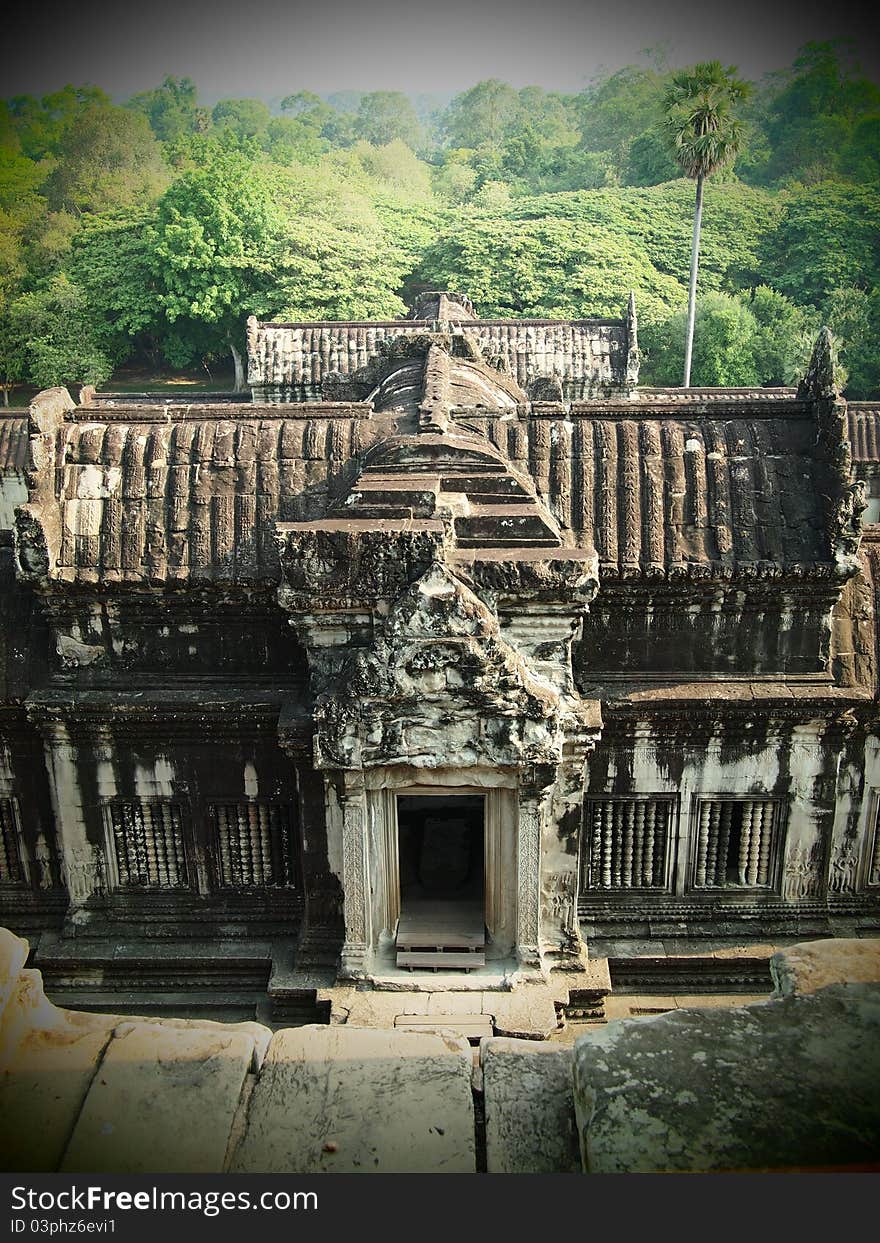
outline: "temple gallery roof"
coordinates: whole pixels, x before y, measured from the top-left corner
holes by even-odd
[[[311,382],[323,386],[319,401],[182,404],[84,392],[77,406],[63,388],[40,395],[31,409],[29,429],[29,501],[17,520],[22,572],[39,581],[169,586],[203,582],[249,584],[278,581],[276,523],[334,521],[444,523],[460,548],[569,548],[595,555],[605,579],[772,578],[834,573],[856,546],[858,498],[852,492],[845,412],[818,360],[800,389],[640,390],[627,383],[636,328],[632,300],[624,320],[550,324],[474,320],[471,304],[449,295],[427,295],[420,308],[438,317],[376,325],[247,325],[252,379],[280,378],[296,389],[308,353]],[[4,461],[19,466],[24,455],[21,420],[0,425]],[[877,452],[875,408],[858,409],[856,453]],[[589,398],[565,399],[568,380],[582,376],[590,354]]]

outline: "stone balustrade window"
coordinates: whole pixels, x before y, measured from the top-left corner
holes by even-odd
[[[107,803],[105,811],[115,858],[117,886],[123,889],[175,889],[187,887],[189,883],[184,842],[185,822],[183,810],[179,804],[164,800]]]
[[[15,800],[3,797],[0,801],[0,884],[9,885],[21,885],[26,881],[20,852],[17,808]]]
[[[588,798],[585,808],[586,848],[582,855],[582,888],[596,890],[667,890],[670,883],[669,855],[675,799],[647,795],[639,798]]]
[[[255,802],[213,804],[208,810],[213,829],[215,865],[218,882],[222,888],[282,887],[291,888],[296,886],[296,870],[291,827],[292,818],[290,805]]]
[[[697,800],[692,843],[692,888],[772,888],[776,882],[781,831],[781,805],[778,800],[748,798],[718,797]]]

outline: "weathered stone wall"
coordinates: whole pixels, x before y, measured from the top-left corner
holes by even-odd
[[[183,713],[181,704],[154,704],[135,715],[102,699],[91,717],[74,704],[67,708],[49,700],[30,710],[43,738],[66,881],[73,907],[72,918],[82,925],[112,919],[159,934],[202,929],[207,938],[220,920],[228,935],[257,935],[271,926],[284,935],[295,935],[303,905],[302,820],[295,770],[277,743],[277,703],[208,703],[202,690]],[[241,882],[241,865],[226,857],[218,837],[221,827],[231,825],[234,855],[242,848],[248,865],[256,838],[265,841],[264,822],[274,835],[285,831],[284,859],[290,862],[289,884],[264,887]],[[147,865],[142,854],[153,850],[135,827],[143,810],[155,819],[159,861]],[[132,837],[131,857],[115,841],[114,822]]]
[[[41,603],[49,621],[51,682],[53,686],[114,687],[119,691],[160,684],[168,694],[198,678],[208,687],[285,686],[294,697],[304,686],[307,678],[303,652],[273,592],[236,590],[180,593],[145,591],[124,594],[81,590],[48,595]]]
[[[614,932],[641,935],[685,920],[690,935],[735,935],[745,919],[754,932],[784,931],[787,926],[825,930],[827,900],[867,904],[872,896],[859,869],[873,835],[871,792],[879,781],[876,740],[831,719],[786,721],[765,710],[764,718],[748,713],[736,720],[736,706],[726,693],[714,725],[704,696],[713,689],[704,683],[687,722],[685,707],[675,722],[666,715],[632,715],[624,722],[606,707],[603,739],[588,761],[583,841],[580,911],[586,936]],[[697,864],[699,799],[778,800],[778,818],[771,842],[767,884],[701,884]],[[592,801],[630,796],[670,799],[665,873],[655,872],[651,887],[625,878],[589,876]]]
[[[831,610],[839,588],[813,582],[808,585],[775,583],[756,584],[689,584],[688,588],[655,587],[621,583],[602,586],[584,622],[583,637],[573,656],[579,685],[585,688],[601,679],[603,672],[622,674],[705,673],[758,675],[769,674],[797,675],[824,672],[828,667],[831,636]]]

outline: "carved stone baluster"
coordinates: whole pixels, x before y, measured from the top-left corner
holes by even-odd
[[[743,885],[753,883],[750,877],[750,857],[753,833],[752,826],[754,805],[751,801],[741,804],[741,816],[740,841],[738,863],[738,882]]]
[[[614,804],[609,801],[602,804],[603,811],[602,820],[602,888],[610,888],[612,884],[613,808]]]
[[[631,887],[633,872],[635,808],[633,802],[629,801],[623,804],[621,817],[622,825],[621,870],[621,886],[625,888]]]
[[[272,854],[272,825],[270,819],[270,809],[265,803],[257,806],[258,858],[258,883],[263,886],[277,884],[279,880],[273,867]]]
[[[645,835],[645,820],[647,804],[643,801],[635,803],[635,817],[632,870],[632,885],[638,888],[642,883]]]
[[[142,808],[137,806],[130,808],[126,808],[124,812],[125,834],[127,842],[131,842],[131,846],[127,851],[129,859],[130,880],[140,885],[148,883],[148,862],[144,818]],[[130,867],[133,858],[134,868]]]
[[[611,883],[614,888],[620,888],[622,879],[623,843],[623,814],[626,806],[616,801],[611,803],[612,815],[612,823],[611,827],[612,845]]]
[[[761,813],[760,836],[760,848],[757,872],[757,883],[763,885],[770,884],[770,875],[771,850],[773,835],[773,826],[775,811],[774,803],[766,802],[760,805]]]
[[[720,885],[726,884],[728,879],[728,852],[730,841],[731,820],[733,811],[733,803],[726,801],[719,804],[714,804],[715,812],[715,821],[718,825],[717,829],[718,851],[716,869],[715,884]]]
[[[230,883],[237,886],[242,883],[244,866],[243,859],[241,835],[240,812],[238,806],[229,806],[228,811],[230,859]]]
[[[161,853],[165,876],[165,885],[170,887],[179,883],[181,870],[180,865],[178,835],[178,828],[172,808],[163,802],[160,806],[161,829],[158,834],[153,833],[158,839],[158,849],[157,853]]]
[[[215,810],[216,821],[221,883],[225,886],[232,883],[232,864],[230,854],[230,836],[231,828],[228,815],[228,809],[223,805],[218,805]]]
[[[653,886],[655,882],[655,838],[659,808],[657,804],[652,801],[645,805],[645,837],[642,868],[642,882],[647,886]]]
[[[712,836],[711,813],[715,805],[703,801],[700,806],[695,874],[694,882],[696,886],[705,886],[707,882],[707,861],[710,837]]]
[[[751,805],[751,832],[747,868],[747,883],[752,886],[758,884],[759,874],[761,845],[763,840],[763,815],[766,804],[754,801]]]
[[[602,822],[602,805],[594,801],[591,805],[590,842],[589,882],[592,887],[599,887],[602,883],[603,841]]]
[[[124,824],[118,808],[111,808],[109,814],[112,827],[113,841],[115,852],[118,883],[123,886],[129,882],[129,869],[127,847],[124,836]]]
[[[262,866],[260,844],[259,806],[250,802],[247,806],[247,837],[248,868],[245,880],[248,885],[256,885],[262,883]]]
[[[169,882],[168,859],[164,849],[165,841],[163,834],[166,808],[162,803],[157,805],[147,805],[143,816],[145,842],[147,861],[147,883],[167,887]]]

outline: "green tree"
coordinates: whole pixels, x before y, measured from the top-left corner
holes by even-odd
[[[832,291],[823,308],[822,319],[833,331],[840,344],[840,358],[848,376],[846,390],[848,398],[862,400],[876,397],[880,391],[880,291],[876,288],[870,291],[851,287]]]
[[[693,225],[686,344],[683,369],[683,388],[690,385],[704,179],[734,161],[742,141],[742,125],[733,115],[734,106],[749,94],[748,84],[736,78],[734,67],[723,68],[719,61],[700,63],[691,69],[673,74],[664,96],[664,128],[676,162],[687,177],[697,181]]]
[[[359,104],[355,125],[358,136],[373,145],[384,146],[398,140],[414,150],[421,144],[423,136],[422,128],[410,101],[405,94],[395,91],[378,91],[364,95]]]
[[[329,143],[312,127],[293,116],[272,117],[266,128],[262,141],[263,148],[274,162],[287,165],[296,163],[315,162],[329,147]]]
[[[316,136],[325,140],[333,146],[349,146],[355,139],[355,117],[350,113],[342,112],[312,92],[300,91],[285,97],[281,102],[281,110],[313,130]]]
[[[214,125],[221,129],[228,129],[241,138],[263,138],[271,119],[271,113],[267,105],[261,100],[250,98],[231,98],[220,100],[213,109],[212,118]]]
[[[575,105],[580,120],[581,142],[585,150],[593,152],[610,152],[618,166],[625,166],[632,143],[661,120],[665,76],[652,69],[630,64],[612,74],[597,79],[576,98]]]
[[[508,84],[496,79],[482,81],[467,91],[455,96],[441,117],[440,128],[450,146],[464,148],[488,147],[497,150],[517,127],[522,117],[522,103],[516,90]]]
[[[193,133],[204,131],[208,125],[208,116],[206,110],[198,105],[196,84],[188,77],[178,79],[167,75],[160,87],[131,96],[126,106],[145,115],[157,139],[163,142],[173,142]]]
[[[426,249],[413,278],[424,287],[461,289],[471,294],[481,314],[508,317],[573,317],[620,314],[626,290],[635,289],[640,318],[647,322],[669,315],[671,308],[685,300],[683,284],[659,271],[646,256],[644,249],[624,234],[599,225],[580,229],[564,218],[515,219],[509,214],[495,214],[501,202],[496,198],[484,213],[475,206],[460,210]]]
[[[105,107],[111,104],[109,96],[99,88],[91,86],[75,87],[68,85],[62,89],[37,99],[31,96],[17,96],[7,101],[7,107],[23,154],[36,161],[56,155],[65,138],[68,126],[84,109],[92,107]]]
[[[26,379],[40,388],[75,383],[100,383],[111,375],[114,361],[109,351],[103,324],[95,314],[85,293],[63,274],[57,274],[39,290],[21,295],[8,306],[8,326],[0,350],[5,345],[6,366],[12,365],[13,377]]]
[[[78,288],[82,290],[96,319],[105,325],[106,338],[114,357],[122,360],[142,350],[155,368],[160,365],[169,326],[159,301],[162,290],[156,271],[149,230],[155,223],[155,215],[135,210],[108,217],[91,217],[74,239],[65,269]]]
[[[182,175],[166,192],[159,204],[156,221],[146,232],[158,288],[157,301],[168,322],[194,339],[203,335],[197,330],[209,328],[211,339],[226,346],[233,358],[236,392],[245,387],[240,346],[241,322],[250,311],[261,314],[270,308],[282,224],[273,190],[271,173],[232,154],[217,158],[208,167]]]
[[[775,386],[796,384],[804,374],[821,324],[817,315],[798,306],[789,299],[767,285],[761,285],[754,289],[751,297],[742,296],[758,325],[753,347],[756,370],[760,384]]]
[[[795,179],[805,183],[816,183],[835,177],[843,164],[860,122],[865,118],[880,112],[880,87],[863,75],[851,45],[844,41],[809,42],[800,51],[784,84],[767,105],[765,124],[770,155],[762,176],[772,182]]]
[[[370,177],[393,185],[422,197],[430,193],[430,172],[428,166],[417,158],[409,146],[399,138],[382,146],[373,146],[364,142],[356,143],[352,151]]]
[[[771,284],[801,305],[823,306],[834,290],[855,287],[867,290],[880,286],[880,200],[873,186],[861,186],[839,181],[830,181],[807,187],[798,187],[780,196],[783,212],[776,229],[766,235],[760,247],[763,268]]]
[[[757,319],[740,298],[721,293],[711,293],[699,298],[696,308],[697,331],[693,353],[693,370],[696,383],[701,386],[745,386],[758,384],[760,379],[755,357],[756,340],[759,333]],[[640,333],[640,344],[643,356],[642,380],[651,384],[674,385],[684,364],[689,316],[683,309],[654,324],[648,324]]]
[[[100,212],[157,198],[168,181],[168,172],[159,146],[144,115],[109,104],[90,104],[75,114],[66,125],[59,147],[56,166],[46,181],[46,197],[51,208],[75,213]]]

